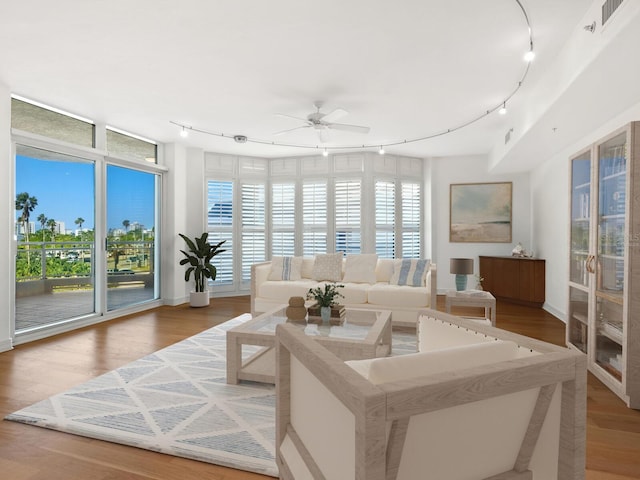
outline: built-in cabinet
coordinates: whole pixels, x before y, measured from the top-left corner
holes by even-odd
[[[587,354],[589,370],[633,408],[640,408],[640,170],[640,122],[634,122],[579,152],[570,160],[570,234],[569,297],[567,328],[567,345]]]
[[[491,293],[496,299],[529,306],[540,307],[545,303],[545,259],[508,256],[479,256],[479,273],[483,281],[483,289]]]

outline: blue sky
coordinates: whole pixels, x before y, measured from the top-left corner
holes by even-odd
[[[94,205],[94,164],[43,160],[18,155],[16,161],[16,194],[26,192],[31,196],[37,198],[38,203],[29,220],[36,223],[36,229],[41,229],[36,217],[42,213],[49,218],[64,222],[66,230],[74,230],[78,228],[74,221],[79,217],[84,218],[83,229],[93,229],[95,224]],[[107,172],[108,181],[107,192],[108,203],[107,214],[107,229],[123,228],[122,221],[126,220],[143,224],[146,229],[151,229],[154,225],[154,175],[114,166],[109,166]]]

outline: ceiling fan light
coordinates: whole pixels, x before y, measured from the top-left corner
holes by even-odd
[[[327,157],[329,153],[328,152],[326,148],[325,148],[322,153],[323,156],[326,157]]]
[[[183,125],[181,132],[180,130],[180,136],[183,138],[187,138],[188,136],[188,132]]]
[[[503,105],[498,111],[499,114],[501,115],[505,115],[507,113],[506,104],[507,103],[503,103]]]
[[[383,147],[381,145],[378,152],[380,155],[384,155],[385,153],[385,151]]]

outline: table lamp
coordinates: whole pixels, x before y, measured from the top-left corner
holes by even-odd
[[[473,272],[473,259],[467,258],[450,258],[450,273],[455,274],[456,291],[461,291],[465,290],[467,285],[467,275],[472,274]]]

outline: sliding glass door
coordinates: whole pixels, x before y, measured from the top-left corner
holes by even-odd
[[[159,291],[156,280],[156,244],[155,240],[157,211],[156,213],[158,175],[113,165],[107,165],[106,178],[106,220],[107,228],[106,253],[107,275],[107,310],[111,311],[147,301],[159,298]]]
[[[95,164],[90,160],[21,145],[16,146],[15,206],[16,212],[15,234],[17,241],[15,296],[16,315],[15,326],[16,334],[57,324],[95,313],[96,245],[94,232],[95,218]]]
[[[160,178],[159,174],[108,164],[104,169],[100,161],[23,145],[16,145],[15,208],[15,235],[17,242],[15,286],[15,335],[24,335],[121,309],[159,298],[158,268],[159,258],[156,243],[157,209]]]

